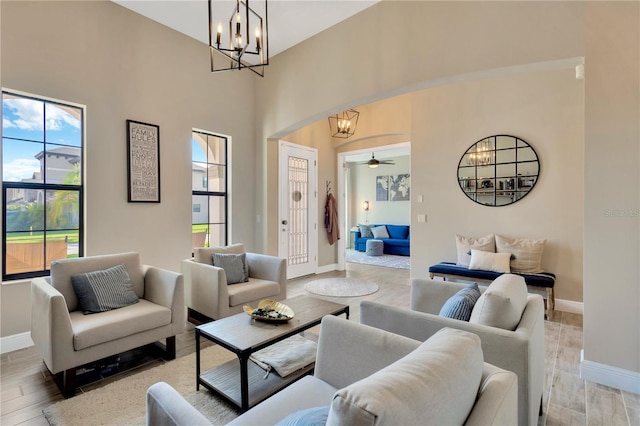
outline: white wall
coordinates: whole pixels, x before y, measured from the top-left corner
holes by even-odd
[[[424,90],[413,95],[412,154],[412,213],[412,276],[427,276],[427,266],[446,260],[456,261],[455,234],[477,237],[493,233],[519,238],[546,239],[542,268],[556,274],[556,298],[582,302],[582,242],[583,223],[581,207],[584,199],[584,159],[583,82],[575,79],[575,70],[565,70],[474,81]],[[461,157],[476,141],[495,134],[509,134],[523,139],[533,146],[539,156],[540,172],[538,182],[528,195],[514,204],[497,207],[483,206],[472,201],[461,190],[457,181],[457,167]],[[417,223],[417,214],[426,214],[427,223]],[[423,195],[424,203],[417,202],[419,195]]]
[[[404,201],[376,201],[376,177],[403,174],[410,174],[410,156],[386,158],[384,159],[394,161],[395,165],[381,165],[377,168],[372,169],[365,165],[350,165],[350,190],[349,201],[352,214],[347,224],[347,229],[364,222],[368,218],[369,224],[398,224],[409,225],[411,220],[410,209],[410,200]],[[362,205],[365,200],[369,201],[370,208],[366,215]]]
[[[256,79],[249,73],[211,73],[207,46],[108,1],[86,2],[1,2],[2,87],[86,105],[86,256],[132,250],[140,252],[143,262],[178,271],[180,260],[191,254],[191,132],[194,127],[232,136],[232,159],[237,160],[237,166],[231,170],[232,188],[239,189],[232,194],[233,241],[242,241],[253,249],[255,192],[251,183],[255,181],[254,120],[254,87]],[[160,125],[161,204],[127,203],[126,144],[126,118]],[[29,282],[2,284],[1,336],[29,331]]]

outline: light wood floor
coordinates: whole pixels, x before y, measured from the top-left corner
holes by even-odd
[[[557,311],[553,318],[545,322],[546,368],[544,395],[544,414],[540,419],[540,425],[640,425],[640,395],[630,393],[585,381],[579,378],[580,351],[582,347],[582,316]],[[36,350],[32,347],[2,355],[0,367],[0,388],[1,394],[0,425],[48,425],[41,410],[62,398]],[[409,270],[385,268],[354,264],[347,264],[347,270],[293,280],[289,281],[288,292],[289,296],[305,294],[304,285],[312,279],[346,276],[371,280],[379,284],[380,290],[373,294],[358,298],[329,298],[325,299],[349,304],[351,309],[351,319],[357,321],[359,317],[359,301],[366,299],[408,308],[410,287]],[[154,367],[164,362],[152,352],[139,350],[122,355],[121,364],[129,366],[128,370],[80,387],[78,392],[86,392],[142,370]],[[195,351],[193,326],[189,325],[177,339],[178,357]]]

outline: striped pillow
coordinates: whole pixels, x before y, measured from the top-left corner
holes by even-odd
[[[459,291],[446,301],[439,312],[439,316],[466,321],[469,321],[474,306],[480,296],[480,292],[477,283],[473,283]]]
[[[125,264],[121,264],[107,269],[72,275],[71,279],[74,290],[78,298],[80,308],[85,315],[95,313],[103,312],[138,303],[139,300],[133,289],[131,281]]]

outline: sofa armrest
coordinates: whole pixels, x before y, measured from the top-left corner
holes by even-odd
[[[503,425],[515,425],[518,421],[518,383],[516,374],[510,371],[507,371],[485,362],[484,364],[482,378],[477,399],[472,411],[467,418],[465,422],[465,426]]]
[[[192,425],[196,426],[205,425],[211,425],[210,421],[179,394],[175,389],[165,382],[158,382],[148,388],[146,395],[146,425],[161,425],[165,426],[178,425]]]
[[[184,277],[185,305],[193,309],[212,318],[216,319],[220,317],[220,313],[228,309],[228,304],[229,298],[227,286],[226,275],[223,269],[208,264],[196,262],[192,259],[186,259],[181,262],[181,271]]]
[[[186,319],[185,315],[184,288],[184,279],[183,274],[176,272],[147,265],[142,265],[144,275],[145,289],[144,298],[150,302],[170,308],[172,312],[172,323],[179,326],[184,326]]]
[[[68,352],[73,350],[73,332],[67,304],[62,294],[57,290],[44,278],[36,278],[31,281],[31,337],[36,347],[42,355],[45,363],[52,373],[57,373],[68,368],[63,363],[69,356]]]
[[[249,268],[249,275],[251,278],[255,278],[277,282],[286,290],[286,259],[268,255],[247,252],[246,257]]]
[[[322,321],[314,376],[337,388],[342,388],[364,378],[402,358],[419,346],[421,342],[333,316],[325,316]]]

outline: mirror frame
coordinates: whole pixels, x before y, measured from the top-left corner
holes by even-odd
[[[458,164],[457,175],[458,184],[463,193],[474,202],[485,206],[498,207],[510,205],[522,199],[532,191],[539,179],[540,173],[540,162],[536,151],[529,143],[522,139],[511,135],[500,134],[486,137],[473,144],[462,156]]]

